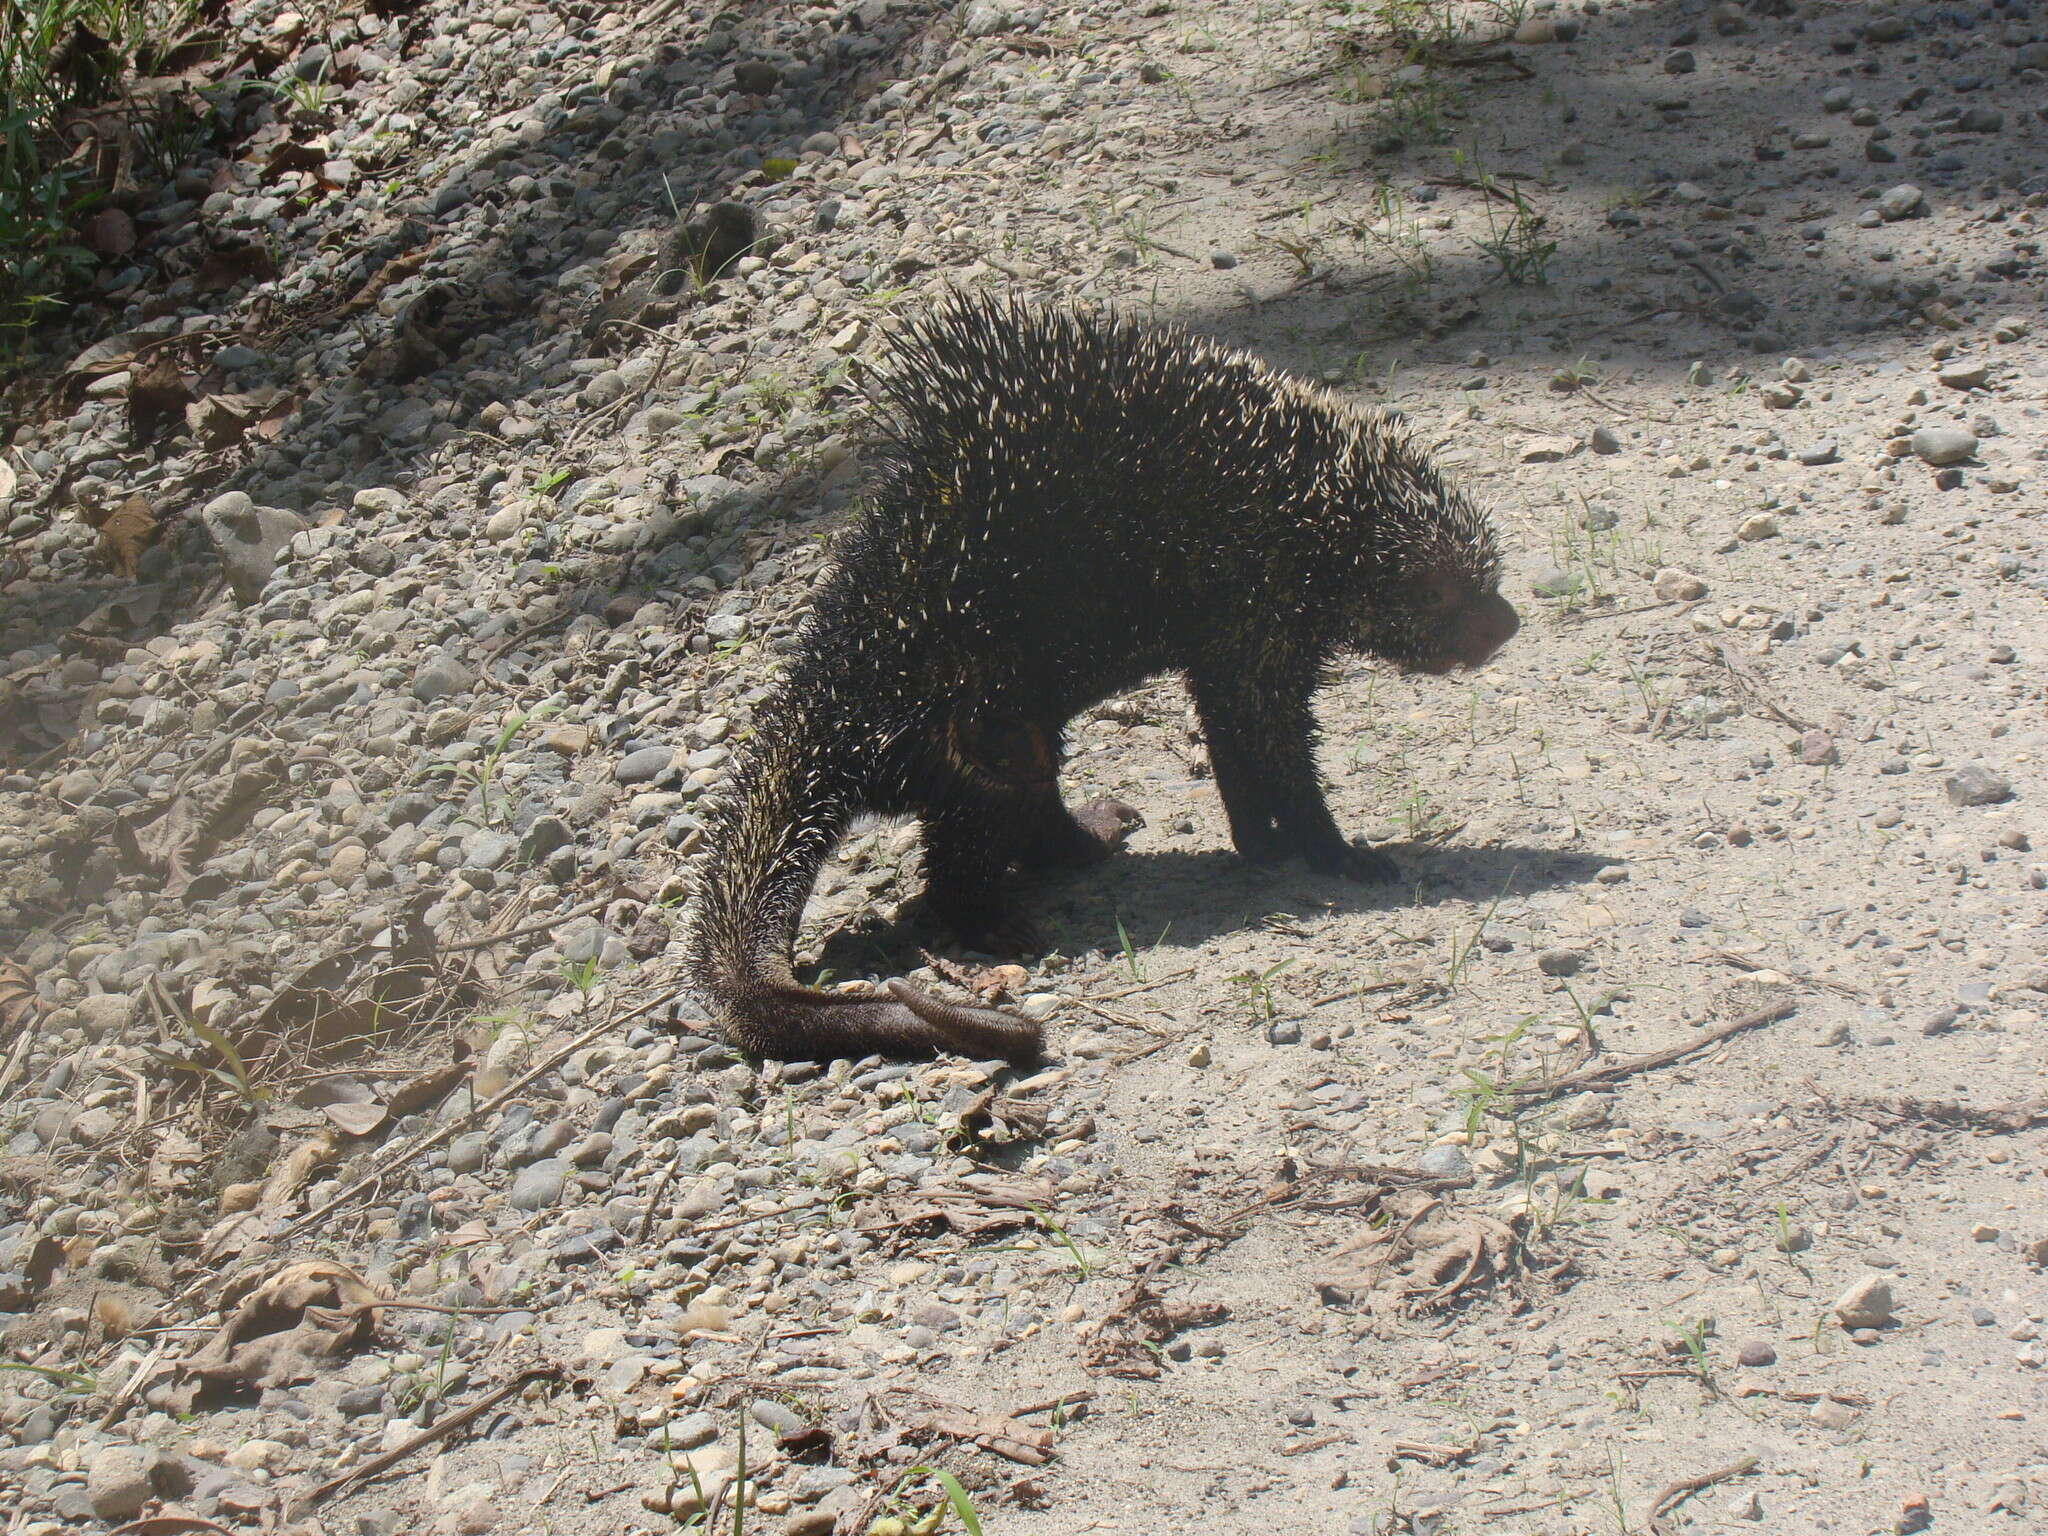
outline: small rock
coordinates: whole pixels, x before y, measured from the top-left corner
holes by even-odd
[[[1948,777],[1944,786],[1948,799],[1957,806],[1970,806],[2000,803],[2012,796],[2010,781],[2003,775],[1980,762],[1967,765]]]
[[[1809,1421],[1821,1428],[1838,1432],[1846,1429],[1860,1417],[1859,1409],[1825,1398],[1813,1405],[1808,1415]]]
[[[1886,222],[1894,222],[1911,217],[1922,211],[1925,199],[1922,189],[1912,184],[1901,184],[1888,190],[1879,197],[1877,204],[1878,212]]]
[[[1462,1147],[1448,1144],[1430,1147],[1417,1158],[1416,1165],[1417,1171],[1430,1177],[1463,1178],[1471,1176],[1472,1166]]]
[[[226,578],[237,600],[246,605],[259,600],[284,550],[293,537],[308,527],[304,520],[289,510],[257,506],[245,492],[233,491],[214,498],[201,511],[198,518],[219,552]]]
[[[124,1521],[136,1516],[154,1496],[159,1453],[150,1448],[118,1445],[95,1450],[89,1458],[86,1491],[93,1513],[103,1520]]]
[[[656,778],[675,762],[675,749],[664,746],[643,747],[629,753],[619,761],[614,771],[615,779],[622,784],[634,784],[648,782]]]
[[[1882,1328],[1893,1319],[1895,1304],[1889,1280],[1881,1275],[1871,1274],[1863,1277],[1850,1286],[1834,1303],[1833,1310],[1839,1322],[1847,1329]]]
[[[1740,1366],[1753,1369],[1767,1367],[1776,1363],[1778,1357],[1774,1348],[1769,1342],[1759,1339],[1751,1339],[1743,1342],[1738,1348],[1737,1359]]]
[[[1985,362],[1978,360],[1969,362],[1952,364],[1941,369],[1937,375],[1938,380],[1943,386],[1960,391],[1982,388],[1988,380],[1989,369]]]
[[[506,1199],[515,1209],[532,1212],[549,1208],[559,1202],[564,1189],[566,1168],[561,1161],[550,1158],[533,1163],[518,1174]]]
[[[1660,601],[1696,601],[1706,597],[1708,590],[1707,584],[1696,575],[1674,568],[1660,568],[1653,577],[1653,591]]]
[[[1902,1502],[1901,1514],[1895,1523],[1893,1529],[1897,1536],[1914,1536],[1929,1529],[1933,1520],[1930,1501],[1925,1494],[1916,1493],[1906,1497]]]
[[[1840,755],[1836,742],[1827,732],[1816,729],[1805,732],[1801,737],[1799,751],[1801,763],[1808,766],[1825,766],[1839,763]]]
[[[1977,1223],[1970,1228],[1970,1236],[1973,1242],[1996,1242],[2001,1235],[2001,1229],[1993,1224]]]
[[[1621,451],[1623,444],[1613,429],[1603,424],[1593,428],[1589,436],[1589,446],[1595,454],[1607,455]]]
[[[742,91],[755,95],[765,95],[774,90],[782,78],[780,69],[771,62],[750,59],[735,66],[733,72],[734,83]]]
[[[1909,441],[1911,449],[1923,462],[1936,467],[1962,463],[1975,455],[1979,441],[1974,433],[1961,428],[1934,426],[1921,428],[1913,433]]]
[[[444,652],[434,654],[415,671],[410,691],[417,700],[429,703],[470,691],[475,683],[474,675],[464,664]]]
[[[1578,974],[1584,965],[1585,957],[1582,952],[1563,948],[1555,948],[1541,951],[1537,957],[1538,968],[1545,975],[1556,977],[1568,977]]]
[[[1663,61],[1663,68],[1666,73],[1676,75],[1693,73],[1697,67],[1695,56],[1689,49],[1678,49],[1668,54]]]
[[[1800,463],[1807,466],[1819,466],[1836,462],[1838,457],[1838,445],[1833,439],[1823,439],[1799,449],[1797,456]]]
[[[1778,536],[1779,526],[1775,516],[1767,512],[1759,512],[1743,519],[1736,529],[1737,538],[1744,542],[1757,542]]]

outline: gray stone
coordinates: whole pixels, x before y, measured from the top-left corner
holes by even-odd
[[[674,764],[674,748],[663,746],[643,747],[629,753],[617,763],[614,776],[621,784],[634,784],[652,781]]]
[[[480,1170],[484,1163],[488,1146],[488,1139],[482,1132],[460,1135],[450,1144],[448,1154],[448,1165],[450,1172],[459,1175],[474,1173]]]
[[[1620,451],[1623,445],[1621,440],[1611,427],[1602,424],[1594,427],[1589,436],[1589,446],[1594,453],[1605,455],[1612,454]]]
[[[790,1435],[800,1432],[809,1425],[803,1415],[783,1403],[773,1399],[761,1398],[753,1401],[749,1408],[750,1415],[756,1422],[780,1435]]]
[[[1935,466],[1955,465],[1968,460],[1977,452],[1978,440],[1974,434],[1962,428],[1936,426],[1922,428],[1913,433],[1910,440],[1911,449],[1922,461]]]
[[[1892,222],[1911,217],[1921,212],[1924,207],[1924,194],[1918,186],[1911,184],[1901,184],[1886,191],[1878,198],[1877,209],[1885,221]]]
[[[1454,1144],[1429,1147],[1416,1161],[1417,1171],[1430,1177],[1461,1178],[1469,1177],[1473,1170],[1464,1149]]]
[[[1882,1275],[1871,1274],[1863,1277],[1850,1286],[1834,1303],[1833,1311],[1841,1325],[1846,1329],[1882,1328],[1893,1319],[1895,1302],[1889,1281]]]
[[[496,870],[508,861],[517,848],[517,840],[508,833],[492,829],[480,829],[469,834],[463,841],[463,868],[471,870]]]
[[[1538,968],[1545,975],[1556,977],[1568,977],[1577,974],[1583,967],[1586,958],[1581,952],[1563,948],[1555,948],[1541,951],[1537,957]]]
[[[433,655],[416,670],[411,687],[413,696],[420,701],[429,703],[470,691],[474,686],[475,678],[469,668],[444,652]]]
[[[258,601],[290,539],[308,527],[304,520],[288,510],[257,506],[245,492],[227,492],[211,500],[199,514],[199,520],[218,551],[227,581],[237,600],[245,605]]]
[[[1838,455],[1838,445],[1834,439],[1824,439],[1799,449],[1797,456],[1801,465],[1818,466],[1836,462]]]
[[[2000,803],[2011,797],[2012,791],[2010,780],[1983,763],[1974,763],[1965,766],[1947,778],[1944,787],[1948,799],[1957,806],[1970,806]]]
[[[122,1521],[135,1517],[154,1496],[159,1453],[151,1448],[117,1445],[109,1448],[95,1450],[89,1458],[86,1491],[93,1513],[103,1520]]]
[[[646,1442],[651,1449],[691,1450],[717,1439],[719,1429],[717,1417],[709,1411],[699,1411],[660,1426],[646,1437]]]
[[[513,1208],[529,1212],[543,1210],[556,1204],[561,1198],[564,1188],[566,1168],[559,1160],[549,1159],[532,1164],[520,1172],[513,1183],[508,1199]]]
[[[960,28],[962,36],[970,39],[984,37],[1011,30],[1014,24],[1009,9],[993,0],[977,0],[965,9]]]

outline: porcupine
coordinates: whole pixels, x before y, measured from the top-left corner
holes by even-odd
[[[791,957],[802,911],[824,860],[858,814],[914,815],[922,824],[928,905],[970,946],[1013,948],[1030,940],[1004,893],[1009,868],[1080,865],[1109,855],[1139,819],[1126,805],[1099,799],[1070,812],[1056,787],[1066,724],[1080,711],[1159,673],[1182,673],[1194,698],[1235,848],[1253,862],[1300,855],[1317,871],[1368,881],[1395,877],[1392,860],[1346,839],[1329,812],[1315,766],[1312,696],[1347,651],[1433,675],[1482,664],[1517,630],[1518,617],[1498,590],[1500,558],[1491,524],[1388,413],[1359,409],[1209,339],[1088,313],[958,297],[899,336],[879,395],[883,425],[871,492],[820,585],[784,677],[763,704],[699,866],[690,924],[690,976],[733,1043],[768,1058],[932,1052],[1030,1059],[1040,1043],[1037,1026],[1004,1010],[939,1001],[896,979],[875,995],[824,994],[797,983]]]

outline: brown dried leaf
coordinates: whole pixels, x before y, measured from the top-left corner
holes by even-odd
[[[1128,1379],[1157,1379],[1163,1372],[1152,1346],[1162,1344],[1184,1329],[1212,1325],[1228,1317],[1228,1308],[1221,1302],[1168,1301],[1146,1281],[1142,1279],[1131,1286],[1106,1316],[1084,1359],[1085,1368]]]
[[[319,171],[331,156],[330,149],[324,138],[308,142],[286,141],[276,146],[264,160],[263,174],[264,180],[273,180],[289,172]]]
[[[10,1038],[28,1026],[41,1010],[40,1000],[26,971],[14,961],[0,957],[0,1030]]]
[[[143,552],[156,542],[160,528],[155,510],[145,496],[136,495],[126,498],[98,527],[98,553],[120,575],[129,580],[137,579],[139,560]]]
[[[1057,1200],[1057,1189],[1047,1181],[970,1176],[956,1184],[934,1187],[885,1202],[882,1220],[862,1231],[893,1231],[899,1236],[908,1236],[911,1229],[935,1230],[942,1227],[967,1237],[1026,1226],[1035,1219],[1035,1212],[1049,1209]]]
[[[974,1444],[985,1450],[1023,1464],[1042,1465],[1051,1459],[1055,1439],[1052,1432],[995,1414],[987,1414],[901,1388],[877,1398],[892,1428],[904,1434],[942,1437]]]
[[[269,1216],[279,1213],[312,1181],[315,1175],[335,1162],[338,1156],[338,1143],[324,1132],[295,1146],[272,1170],[265,1182],[259,1205],[260,1210]]]
[[[173,1394],[177,1412],[189,1412],[202,1397],[299,1384],[313,1379],[349,1353],[372,1342],[375,1328],[374,1305],[384,1298],[352,1270],[327,1260],[292,1263],[236,1297],[233,1311],[218,1331],[183,1365],[183,1380]]]
[[[193,398],[189,380],[177,360],[172,347],[155,350],[133,377],[127,397],[127,415],[132,440],[138,444],[153,443],[174,426],[183,424],[187,407]]]
[[[223,783],[203,786],[178,796],[147,820],[125,820],[119,824],[121,839],[132,860],[165,877],[164,896],[178,896],[190,885],[199,867],[227,840],[239,832],[283,779],[282,764],[277,758],[257,759]]]
[[[383,1128],[392,1117],[385,1106],[373,1103],[338,1102],[321,1106],[321,1112],[338,1128],[351,1137],[366,1137]]]
[[[209,251],[192,278],[195,294],[202,296],[224,291],[248,280],[269,281],[277,275],[276,264],[264,246],[252,244],[217,247]]]
[[[447,1066],[422,1074],[409,1080],[392,1093],[385,1108],[391,1117],[402,1118],[439,1101],[462,1084],[470,1076],[471,1064],[465,1061],[457,1061]]]
[[[248,394],[216,393],[196,400],[186,408],[186,422],[201,447],[212,452],[232,446],[241,440],[262,413],[263,397]]]

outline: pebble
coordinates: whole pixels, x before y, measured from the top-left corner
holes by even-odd
[[[1881,1329],[1893,1320],[1895,1302],[1890,1282],[1885,1276],[1872,1274],[1858,1279],[1836,1299],[1831,1310],[1845,1329]]]
[[[1877,202],[1877,208],[1880,215],[1886,222],[1894,222],[1915,216],[1923,210],[1925,199],[1923,190],[1914,184],[1903,184],[1893,187],[1881,194]]]
[[[534,1163],[519,1171],[506,1198],[514,1209],[531,1212],[550,1208],[560,1200],[565,1187],[566,1165],[556,1159],[545,1159]]]
[[[1659,600],[1669,602],[1688,602],[1702,600],[1708,593],[1707,583],[1696,575],[1679,569],[1666,567],[1657,570],[1652,579],[1653,592]]]
[[[1923,461],[1933,466],[1945,466],[1961,463],[1974,456],[1979,445],[1976,434],[1960,428],[1934,426],[1917,429],[1910,437],[1911,450]]]
[[[1472,1166],[1464,1150],[1454,1144],[1428,1147],[1416,1160],[1417,1171],[1430,1177],[1451,1178],[1466,1178],[1472,1175]]]
[[[1758,1369],[1774,1365],[1778,1358],[1776,1350],[1768,1341],[1757,1339],[1748,1339],[1739,1344],[1737,1355],[1738,1364],[1746,1368]]]
[[[1971,763],[1952,774],[1944,781],[1944,790],[1950,802],[1958,806],[1974,806],[2000,803],[2010,798],[2012,791],[2010,779],[1983,763]]]
[[[1586,956],[1580,951],[1561,948],[1543,950],[1536,956],[1538,968],[1544,975],[1561,978],[1577,975],[1584,967]]]
[[[156,1481],[161,1463],[160,1454],[152,1448],[124,1445],[96,1449],[87,1468],[86,1494],[92,1514],[105,1521],[127,1521],[137,1515],[156,1494]]]

